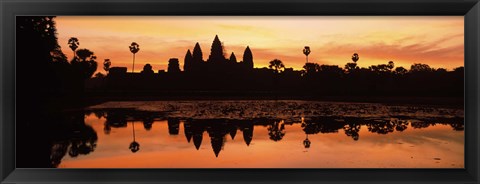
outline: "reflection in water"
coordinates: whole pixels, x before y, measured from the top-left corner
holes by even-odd
[[[50,158],[51,162],[51,166],[56,167],[61,163],[61,159],[68,153],[69,156],[73,158],[77,157],[80,155],[87,155],[95,150],[97,143],[97,139],[98,139],[96,131],[90,126],[85,124],[84,119],[84,113],[73,113],[75,114],[70,114],[60,117],[65,121],[70,122],[62,127],[57,127],[59,130],[51,132],[56,134],[54,135],[50,135],[53,139],[53,141]]]
[[[120,147],[111,146],[122,141],[125,136],[121,130],[131,126],[131,135],[129,151],[139,154],[143,157],[154,150],[158,150],[158,156],[170,152],[185,156],[187,152],[189,157],[197,158],[197,162],[217,162],[213,159],[223,158],[220,153],[226,150],[246,154],[242,157],[256,160],[257,154],[262,154],[261,150],[277,148],[290,151],[301,150],[297,154],[283,158],[293,162],[307,149],[311,152],[326,151],[340,151],[344,149],[356,149],[361,156],[364,151],[380,150],[385,148],[359,147],[355,144],[345,144],[344,140],[339,136],[344,135],[354,142],[362,142],[361,135],[369,137],[377,135],[389,140],[399,136],[405,132],[414,132],[421,129],[427,130],[436,125],[445,126],[450,126],[450,130],[463,132],[457,136],[463,136],[464,125],[463,117],[439,116],[432,115],[419,117],[397,116],[386,117],[370,116],[357,117],[329,115],[302,117],[295,121],[287,118],[281,119],[265,117],[261,118],[239,119],[216,118],[200,119],[177,117],[170,117],[163,112],[153,111],[143,111],[123,108],[125,109],[90,109],[83,115],[78,113],[70,116],[71,125],[68,132],[56,138],[52,146],[51,159],[53,167],[75,167],[73,163],[85,162],[106,157],[111,158],[136,157],[123,152]],[[189,162],[178,165],[137,165],[133,163],[130,167],[202,167]],[[453,140],[441,139],[445,136],[434,132],[425,135],[445,143],[441,144],[457,144]],[[224,163],[223,167],[242,167],[241,161],[229,160]],[[239,130],[243,138],[243,148],[237,144],[236,137]],[[419,142],[412,142],[413,140],[403,140],[403,142],[409,142],[411,149],[424,143]],[[435,153],[448,152],[453,150],[441,147],[431,152]],[[156,136],[168,135],[176,141],[160,140]],[[202,156],[203,150],[212,150],[214,156]],[[351,167],[363,167],[358,161],[351,161]],[[329,149],[319,150],[334,140],[343,140],[329,145]],[[251,149],[244,150],[251,147],[254,140],[261,144]],[[463,167],[463,162],[453,164],[449,167]],[[98,139],[96,131],[103,131],[102,139]],[[208,136],[210,147],[205,145],[204,136]],[[341,158],[343,153],[354,154],[350,152],[337,152],[336,156]],[[143,124],[143,130],[136,130],[137,125]],[[97,145],[97,139],[102,149],[95,151]],[[380,164],[375,167],[396,167]],[[191,145],[193,141],[193,146],[189,148],[180,145],[187,144]],[[144,145],[141,151],[138,139]],[[266,164],[259,167],[271,167],[275,166]],[[416,166],[411,167],[432,167],[432,165]],[[319,139],[316,135],[325,135],[323,139]],[[99,167],[111,167],[108,165],[95,165]],[[198,156],[191,150],[197,150]],[[383,139],[377,139],[379,144]],[[315,167],[325,167],[320,164]],[[345,134],[338,134],[341,130]],[[173,147],[176,143],[180,147]],[[306,164],[305,167],[314,167]],[[93,116],[97,118],[92,122]],[[232,147],[226,148],[230,143]],[[271,142],[265,142],[265,138]],[[364,158],[368,160],[376,158]],[[317,160],[309,160],[313,163]],[[176,137],[183,132],[182,136]],[[90,154],[94,151],[99,153]],[[371,141],[368,137],[366,141]],[[61,162],[66,162],[62,166]],[[459,159],[463,161],[463,157]]]
[[[281,140],[285,135],[285,125],[283,120],[281,121],[276,121],[272,124],[270,124],[268,128],[270,139],[276,142]]]
[[[130,143],[129,149],[130,149],[132,153],[134,153],[138,151],[139,151],[140,147],[140,144],[139,143],[135,141],[135,127],[133,122],[132,121],[133,137],[133,141],[134,142]]]

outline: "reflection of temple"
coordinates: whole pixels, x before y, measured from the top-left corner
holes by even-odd
[[[176,118],[168,118],[168,124],[169,134],[172,135],[178,135],[179,133],[179,128],[180,120]]]
[[[190,140],[193,136],[193,141],[196,149],[199,149],[203,139],[203,133],[207,132],[210,138],[211,145],[215,155],[217,158],[225,143],[225,139],[228,134],[233,140],[238,129],[243,130],[244,139],[246,144],[249,145],[252,140],[253,136],[253,126],[254,124],[250,121],[245,121],[225,122],[225,120],[187,120],[184,124],[185,131],[185,135],[188,142],[190,142]]]
[[[310,147],[311,141],[308,137],[315,134],[337,133],[341,130],[355,141],[359,140],[359,133],[362,126],[365,126],[369,132],[381,134],[387,134],[396,131],[401,132],[408,128],[409,124],[413,128],[424,128],[437,124],[433,122],[451,122],[449,123],[443,123],[451,126],[454,130],[461,131],[464,129],[463,122],[463,118],[427,119],[420,121],[412,121],[399,119],[397,118],[385,119],[342,117],[317,117],[303,118],[301,122],[285,122],[277,119],[237,120],[213,119],[198,119],[166,118],[161,113],[155,112],[147,112],[116,109],[118,110],[108,110],[104,112],[95,114],[106,118],[105,129],[118,128],[126,127],[128,122],[143,122],[145,130],[150,130],[156,121],[167,121],[169,135],[179,135],[180,126],[182,126],[186,141],[189,143],[193,141],[194,147],[199,150],[203,142],[203,137],[205,133],[209,136],[212,150],[217,158],[225,144],[226,138],[235,139],[238,130],[242,131],[243,140],[248,147],[253,139],[254,126],[260,126],[267,127],[269,138],[273,141],[281,141],[286,133],[285,125],[291,125],[296,123],[300,123],[302,128],[306,135],[303,145],[306,149]]]

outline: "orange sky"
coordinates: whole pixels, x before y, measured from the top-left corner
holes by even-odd
[[[179,58],[183,69],[183,61],[185,54],[188,49],[192,50],[196,42],[200,43],[204,60],[209,57],[211,44],[217,34],[225,47],[227,58],[234,51],[238,61],[242,61],[243,50],[249,45],[253,54],[255,67],[266,67],[271,59],[281,59],[287,67],[300,70],[305,62],[305,56],[302,52],[303,46],[311,46],[309,61],[321,64],[331,64],[343,67],[347,62],[351,62],[351,56],[355,51],[360,55],[359,66],[366,67],[375,64],[386,64],[390,60],[394,61],[396,66],[402,66],[408,69],[412,63],[424,63],[436,68],[446,68],[450,70],[456,67],[464,65],[464,16],[357,16],[353,17],[343,16],[278,16],[272,17],[218,16],[131,16],[127,17],[117,16],[60,16],[56,18],[59,43],[63,51],[70,60],[73,54],[67,43],[70,37],[77,37],[80,42],[79,49],[86,48],[94,52],[98,58],[99,66],[98,71],[104,72],[102,68],[104,59],[109,58],[112,62],[112,66],[125,66],[131,72],[132,62],[132,56],[128,47],[131,42],[137,42],[140,46],[140,51],[136,54],[135,71],[140,72],[146,63],[152,64],[154,71],[166,70],[169,58]]]

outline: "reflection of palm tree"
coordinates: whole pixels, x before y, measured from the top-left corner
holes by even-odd
[[[309,133],[307,126],[308,124],[306,123],[304,118],[302,116],[301,121],[301,126],[303,129],[306,135],[306,139],[303,142],[303,144],[305,148],[309,148],[311,143],[311,142],[308,138],[308,131]]]
[[[303,52],[306,56],[306,63],[308,63],[308,55],[309,55],[311,51],[309,46],[305,46],[303,50]]]
[[[139,44],[135,43],[137,42],[132,42],[130,46],[129,47],[130,50],[133,54],[133,60],[132,73],[134,72],[135,56],[136,53],[140,50],[139,48]]]
[[[308,139],[308,134],[306,134],[306,138],[303,142],[303,144],[305,148],[310,148],[311,141]]]
[[[133,153],[137,152],[138,150],[139,152],[140,147],[139,143],[135,141],[135,134],[134,123],[132,120],[133,136],[133,141],[130,145],[129,148],[132,152]]]

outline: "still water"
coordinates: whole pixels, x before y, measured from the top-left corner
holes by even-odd
[[[463,109],[448,107],[429,106],[387,105],[371,103],[346,103],[303,101],[263,101],[160,101],[138,102],[110,102],[86,108],[82,116],[82,127],[76,128],[69,140],[63,140],[53,144],[51,157],[58,168],[464,168],[464,136]]]

